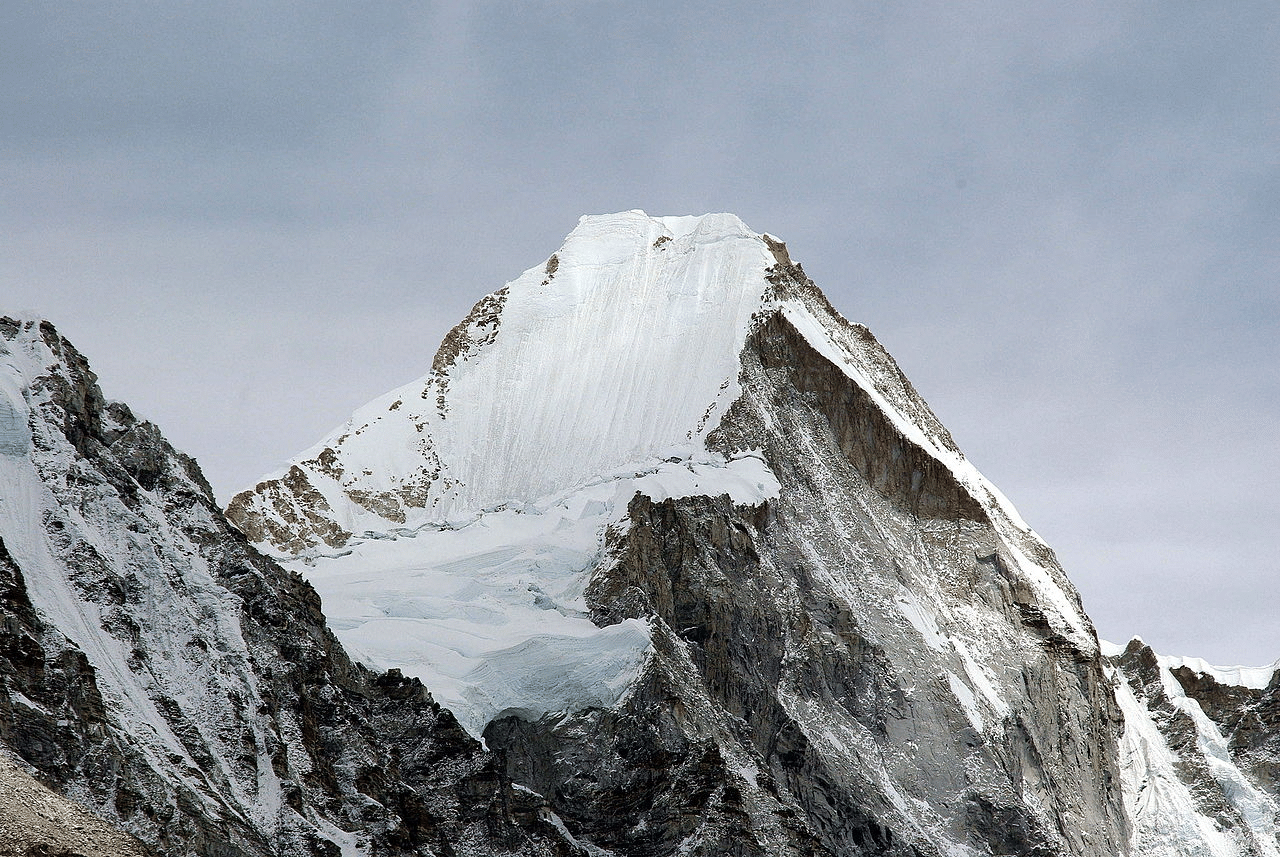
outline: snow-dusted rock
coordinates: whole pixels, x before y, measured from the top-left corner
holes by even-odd
[[[0,318],[0,732],[0,745],[42,783],[130,833],[158,855],[295,855],[418,854],[433,848],[459,854],[572,854],[535,800],[515,801],[500,768],[413,679],[373,673],[349,660],[324,623],[314,589],[256,552],[221,515],[197,466],[122,404],[106,403],[84,358],[48,322]],[[32,853],[65,854],[75,838],[28,840]]]
[[[1220,857],[1276,857],[1280,849],[1280,663],[1265,668],[1215,667],[1199,659],[1159,656],[1136,637],[1125,647],[1104,645],[1108,663],[1117,680],[1117,696],[1126,717],[1121,753],[1125,798],[1133,826],[1132,844],[1134,857],[1169,857],[1198,854]]]

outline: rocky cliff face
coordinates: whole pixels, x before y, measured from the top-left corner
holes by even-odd
[[[759,448],[782,484],[777,497],[754,507],[705,496],[654,501],[639,495],[587,591],[598,623],[641,617],[653,627],[654,658],[622,710],[496,721],[485,734],[490,744],[507,750],[511,772],[545,794],[594,840],[628,854],[1086,854],[1123,853],[1127,837],[1115,752],[1122,723],[1087,623],[1073,628],[1025,577],[1016,553],[1032,554],[1045,573],[1061,577],[1050,552],[959,483],[952,472],[902,435],[856,383],[810,345],[780,312],[760,317],[743,351],[743,397],[731,407],[708,443],[727,454]],[[865,330],[837,324],[849,348],[865,348],[903,398],[923,408]],[[799,268],[773,269],[774,284],[827,313]]]
[[[195,462],[171,448],[152,424],[137,420],[124,405],[106,403],[84,358],[46,322],[0,318],[0,745],[40,782],[128,832],[156,855],[259,855],[576,853],[537,799],[510,787],[499,760],[482,750],[413,678],[372,672],[350,661],[326,626],[315,590],[258,553],[223,519]],[[36,844],[58,854],[57,840]]]
[[[1133,854],[1158,856],[1190,854],[1233,855],[1280,855],[1280,794],[1275,777],[1280,754],[1280,671],[1275,667],[1251,670],[1222,670],[1197,661],[1159,656],[1136,637],[1126,648],[1113,647],[1108,653],[1109,668],[1117,680],[1117,697],[1126,717],[1121,752],[1126,801],[1133,820]]]

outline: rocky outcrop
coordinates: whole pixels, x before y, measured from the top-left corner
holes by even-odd
[[[449,331],[434,355],[431,372],[412,390],[400,390],[373,420],[402,410],[413,435],[396,444],[413,448],[413,468],[405,473],[379,473],[372,484],[365,482],[373,473],[362,469],[350,472],[344,467],[342,450],[348,441],[357,440],[371,426],[355,421],[311,456],[233,496],[225,513],[254,543],[286,555],[302,553],[311,549],[340,547],[352,539],[351,517],[369,518],[381,524],[405,524],[410,516],[441,501],[453,487],[427,429],[429,422],[448,419],[451,370],[497,339],[507,292],[504,288],[480,299],[465,318]],[[546,266],[546,284],[553,277],[558,263],[554,255]],[[335,510],[334,505],[357,510],[356,515]],[[328,497],[317,484],[331,492]]]
[[[1221,681],[1213,675],[1182,665],[1170,670],[1189,699],[1193,700],[1218,729],[1231,752],[1233,763],[1268,794],[1280,798],[1280,670],[1273,672],[1270,682],[1265,687],[1246,687]]]
[[[263,481],[256,486],[254,495],[244,492],[233,497],[226,511],[243,533],[253,542],[271,542],[290,552],[300,552],[319,544],[337,547],[345,544],[351,535],[332,519],[332,509],[325,497],[317,491],[301,468],[293,466],[280,479]],[[259,507],[264,505],[271,511],[265,512]]]
[[[355,849],[372,854],[576,854],[539,800],[512,789],[500,760],[481,749],[413,678],[373,673],[350,661],[327,627],[312,586],[259,554],[221,515],[195,462],[171,448],[152,424],[138,420],[124,405],[106,403],[84,358],[47,323],[0,320],[0,352],[8,365],[0,390],[8,410],[22,415],[23,454],[0,455],[0,740],[43,784],[135,836],[157,855],[335,855]]]

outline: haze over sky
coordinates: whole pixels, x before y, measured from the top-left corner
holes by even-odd
[[[1137,633],[1162,652],[1259,665],[1280,658],[1275,586],[1280,573],[1280,442],[1280,5],[1264,2],[955,3],[582,3],[6,3],[0,11],[0,310],[49,317],[91,359],[108,397],[128,402],[201,463],[223,501],[341,423],[360,404],[427,371],[437,342],[479,297],[547,258],[582,214],[642,208],[655,215],[734,211],[755,229],[779,235],[844,315],[871,326],[972,459],[1057,551],[1103,636],[1120,642]]]

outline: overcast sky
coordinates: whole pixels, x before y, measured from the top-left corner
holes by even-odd
[[[872,327],[972,459],[1058,552],[1103,636],[1120,642],[1138,633],[1159,650],[1227,663],[1267,664],[1280,656],[1275,592],[1280,570],[1280,442],[1280,5],[1264,2],[750,3],[254,3],[5,3],[0,10],[0,312],[34,312],[51,319],[90,357],[108,397],[126,401],[200,461],[223,500],[318,439],[370,398],[425,373],[441,336],[478,298],[548,257],[582,214],[642,208],[655,215],[729,210],[781,238],[843,313]]]

